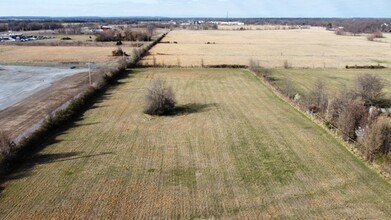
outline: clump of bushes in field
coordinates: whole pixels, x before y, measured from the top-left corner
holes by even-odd
[[[108,42],[135,41],[152,41],[152,38],[156,30],[152,27],[148,27],[145,31],[139,30],[133,30],[128,28],[122,31],[109,31],[103,32],[96,34],[96,39],[94,39],[98,42]]]
[[[324,113],[326,111],[328,103],[328,95],[326,91],[326,87],[325,83],[321,80],[317,80],[314,84],[310,91],[308,92],[307,97],[307,105],[310,112],[320,112]]]
[[[343,36],[347,35],[347,32],[345,30],[341,29],[337,28],[339,29],[337,29],[333,32],[337,35]]]
[[[151,86],[148,90],[145,98],[146,100],[146,105],[144,111],[144,113],[151,115],[165,115],[171,113],[174,109],[176,104],[174,92],[173,92],[171,87],[167,87],[165,82],[160,79],[158,79],[153,82]]]
[[[387,117],[383,116],[378,116],[380,117],[376,117],[367,124],[366,128],[358,132],[358,139],[362,146],[361,150],[365,156],[368,160],[373,161],[376,156],[387,155],[391,152],[391,119]]]
[[[284,60],[283,64],[283,68],[286,69],[287,69],[291,68],[291,64],[287,61],[289,60]]]
[[[7,132],[0,130],[0,161],[2,161],[6,159],[11,154],[14,149],[15,145],[11,139],[10,138]]]
[[[262,77],[266,77],[264,78],[269,79],[270,74],[268,70],[260,65],[259,61],[258,61],[251,59],[249,61],[248,68],[257,75]]]
[[[380,38],[384,38],[383,33],[379,31],[377,31],[367,36],[367,40],[371,41],[375,41],[375,39]]]
[[[112,51],[112,55],[115,56],[129,56],[126,52],[125,53],[121,47],[118,47],[116,50]]]

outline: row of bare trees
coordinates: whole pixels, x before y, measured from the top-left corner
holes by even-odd
[[[327,92],[326,84],[321,80],[315,81],[311,89],[305,95],[299,95],[294,87],[294,84],[288,80],[284,80],[277,88],[282,94],[298,103],[302,108],[317,117],[323,119],[329,127],[336,130],[343,136],[346,141],[357,143],[357,147],[368,160],[372,161],[379,157],[391,154],[391,118],[390,112],[384,111],[383,105],[388,105],[385,102],[384,83],[384,79],[378,75],[374,74],[362,74],[356,78],[355,85],[349,89],[344,89],[336,95],[332,96]],[[249,65],[249,69],[261,77],[269,81],[273,80],[268,71],[260,66],[258,61],[250,60]]]
[[[101,42],[122,41],[152,41],[152,38],[155,34],[155,30],[153,26],[146,28],[145,30],[133,29],[127,28],[122,31],[109,31],[103,32],[96,34],[96,41]]]
[[[391,152],[391,119],[389,113],[382,113],[379,105],[384,99],[384,81],[380,76],[373,74],[363,74],[356,78],[355,88],[345,89],[335,96],[331,97],[326,93],[325,83],[319,80],[314,83],[313,87],[307,95],[305,103],[309,111],[316,112],[327,121],[331,125],[338,129],[343,136],[348,141],[357,141],[359,144],[359,148],[368,160],[372,161],[377,156],[386,155]]]

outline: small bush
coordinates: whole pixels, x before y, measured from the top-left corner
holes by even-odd
[[[14,144],[9,137],[9,135],[4,131],[0,130],[0,162],[7,158],[11,153],[14,147]]]
[[[250,59],[249,62],[249,69],[254,72],[257,73],[259,72],[260,66],[259,61],[256,61],[252,59]]]
[[[359,99],[349,99],[345,102],[343,102],[343,106],[341,107],[339,115],[337,122],[339,128],[342,132],[342,134],[347,141],[350,139],[356,140],[357,136],[356,131],[357,128],[359,128],[363,118],[366,114],[367,111],[364,104],[364,103],[365,102],[358,98]]]
[[[377,38],[384,38],[383,33],[379,31],[375,32],[367,36],[367,40],[372,41],[373,41]]]
[[[95,41],[98,42],[109,42],[119,40],[116,37],[114,32],[112,31],[108,31],[110,32],[103,32],[96,34],[96,38]]]
[[[367,105],[368,104],[372,104],[384,97],[383,89],[384,87],[384,78],[383,80],[380,76],[373,74],[364,74],[359,76],[356,80],[356,89],[357,95],[361,96]]]
[[[260,61],[256,61],[252,59],[250,59],[249,62],[248,68],[257,75],[263,77],[265,77],[267,79],[269,75],[270,75],[268,70],[267,69],[262,67],[259,62]]]
[[[285,60],[283,64],[284,69],[288,69],[292,67],[291,66],[287,60]]]
[[[386,117],[378,117],[377,120],[370,125],[365,130],[363,135],[360,139],[360,143],[365,147],[362,149],[363,153],[368,160],[372,161],[376,155],[388,155],[391,151],[391,120]]]
[[[118,47],[116,50],[112,51],[112,55],[115,56],[128,56],[130,55],[126,54],[127,53],[123,51],[122,48]]]
[[[337,29],[335,32],[336,35],[340,35],[343,36],[347,35],[346,31],[345,31],[342,29]]]
[[[313,88],[309,91],[308,98],[308,108],[312,109],[316,109],[316,111],[312,111],[315,113],[319,111],[323,113],[326,111],[328,103],[328,96],[326,92],[325,84],[323,81],[319,80],[314,83]]]
[[[296,89],[295,89],[294,85],[291,80],[285,79],[287,80],[283,80],[280,87],[280,91],[287,97],[291,99],[295,98],[294,97],[297,93]]]
[[[146,107],[145,105],[144,113],[151,115],[164,115],[168,114],[174,110],[176,103],[174,94],[171,87],[167,87],[165,86],[165,82],[162,80],[158,79],[152,83],[152,85],[148,90],[146,97]]]
[[[369,41],[374,41],[375,38],[373,34],[369,35],[367,37],[368,42]]]
[[[377,31],[372,34],[374,37],[375,38],[384,38],[383,33],[379,31]]]

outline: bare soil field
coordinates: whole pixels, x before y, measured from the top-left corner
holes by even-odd
[[[34,93],[44,88],[48,87],[56,81],[60,80],[65,77],[73,75],[77,73],[84,72],[88,72],[88,69],[74,69],[64,68],[42,67],[20,66],[10,66],[0,65],[0,84],[2,85],[0,88],[0,111],[20,101]]]
[[[263,67],[283,67],[285,60],[293,67],[322,68],[343,68],[347,65],[375,65],[380,64],[391,67],[391,34],[384,34],[385,38],[380,40],[384,42],[371,42],[366,39],[366,35],[358,36],[343,36],[335,35],[334,32],[318,28],[295,30],[260,30],[240,31],[218,30],[201,31],[181,30],[175,30],[169,33],[163,41],[171,43],[161,43],[151,50],[151,55],[145,58],[143,64],[153,64],[154,56],[157,64],[164,65],[197,66],[201,66],[202,61],[206,65],[217,65],[228,64],[247,65],[250,59],[258,60]]]
[[[0,62],[7,64],[39,63],[43,63],[56,62],[60,63],[67,62],[106,62],[115,61],[117,57],[112,56],[112,51],[118,48],[116,46],[104,47],[98,46],[94,47],[88,46],[14,46],[10,46],[0,45]],[[126,53],[131,54],[133,47],[123,47],[123,49]]]
[[[219,69],[136,69],[116,87],[112,89],[80,119],[47,143],[42,151],[32,157],[18,170],[2,182],[0,198],[0,219],[64,219],[97,218],[101,219],[202,218],[245,219],[276,218],[309,219],[321,218],[328,219],[361,218],[368,219],[387,219],[391,214],[391,185],[370,169],[330,135],[276,96],[247,70]],[[179,109],[176,115],[162,117],[149,117],[142,113],[146,88],[157,78],[165,79],[177,94]]]

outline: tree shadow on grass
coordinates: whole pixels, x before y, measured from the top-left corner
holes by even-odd
[[[203,112],[212,107],[216,107],[217,105],[216,103],[206,104],[195,103],[191,103],[189,104],[176,106],[173,111],[172,111],[165,116],[177,116],[190,114]]]
[[[0,176],[0,194],[6,188],[2,184],[8,181],[20,179],[27,177],[31,175],[31,171],[33,170],[35,166],[40,165],[54,163],[69,161],[74,160],[78,160],[95,157],[109,155],[114,153],[112,152],[105,152],[94,154],[84,154],[84,152],[69,152],[65,153],[45,154],[38,153],[32,156],[26,161],[16,170],[9,174],[8,175]]]

